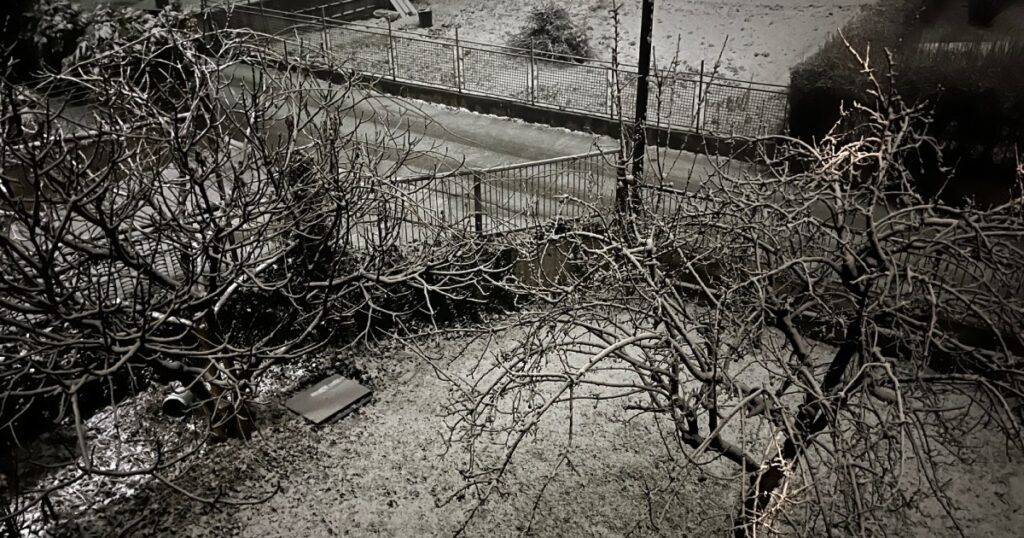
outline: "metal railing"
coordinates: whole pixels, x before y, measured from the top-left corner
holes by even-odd
[[[289,41],[292,53],[319,51],[337,59],[346,67],[369,75],[606,118],[632,118],[634,108],[637,74],[635,67],[594,60],[460,40],[456,31],[454,38],[429,36],[382,27],[337,21],[329,18],[240,6],[218,13],[217,22],[231,28],[246,28],[283,38],[271,46],[283,47]],[[788,106],[786,87],[731,79],[706,74],[655,70],[648,105],[650,122],[668,128],[726,136],[750,137],[783,133],[786,129]]]
[[[444,174],[433,174],[399,179],[392,182],[396,189],[394,214],[400,215],[399,243],[403,245],[428,244],[439,239],[445,231],[484,235],[497,235],[539,228],[556,221],[592,221],[599,215],[615,215],[619,204],[615,197],[618,180],[616,165],[618,149],[606,149],[578,155],[483,169],[460,170]],[[919,268],[955,286],[979,290],[994,284],[1001,293],[1019,297],[1024,293],[1024,279],[998,285],[967,261],[928,257],[921,254],[905,252],[897,256],[899,265]],[[653,211],[670,216],[689,207],[685,200],[694,193],[667,187],[643,186],[645,202]],[[814,223],[806,223],[807,230],[798,230],[803,237],[816,238],[826,243],[805,245],[812,250],[831,252],[836,248],[834,240],[822,235]]]
[[[614,208],[616,179],[615,157],[617,148],[552,159],[481,169],[469,169],[397,179],[391,182],[386,204],[374,219],[361,223],[351,232],[351,243],[359,247],[373,247],[384,241],[407,247],[432,244],[453,233],[487,236],[505,234],[537,228],[554,221],[571,221],[587,219],[601,212],[607,213]],[[376,218],[384,218],[387,222],[384,227]],[[381,234],[382,228],[391,233]]]

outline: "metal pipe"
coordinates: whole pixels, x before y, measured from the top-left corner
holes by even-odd
[[[164,398],[161,408],[164,414],[172,417],[179,418],[188,415],[194,407],[196,403],[196,395],[188,388],[178,385],[173,392]]]

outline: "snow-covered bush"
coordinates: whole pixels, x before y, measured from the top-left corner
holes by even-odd
[[[575,23],[566,9],[560,5],[550,2],[534,8],[520,31],[513,35],[509,42],[510,46],[525,49],[533,49],[543,57],[562,59],[566,56],[578,60],[589,57],[591,53],[589,39],[584,28]]]

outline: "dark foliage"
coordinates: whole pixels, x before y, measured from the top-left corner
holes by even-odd
[[[840,103],[868,102],[869,97],[864,90],[863,75],[848,46],[863,54],[870,47],[870,61],[873,66],[886,65],[885,50],[899,48],[909,29],[915,26],[921,15],[922,0],[903,0],[894,2],[883,2],[866,10],[843,28],[842,35],[832,35],[817,52],[792,69],[790,89],[790,132],[801,139],[821,138],[840,119]]]
[[[1007,0],[968,0],[968,17],[971,24],[982,26],[987,26],[991,24],[996,15],[997,15]]]
[[[836,36],[814,55],[793,69],[791,75],[790,108],[790,130],[792,135],[805,140],[821,139],[838,121],[840,131],[861,120],[851,115],[841,119],[841,109],[850,110],[854,102],[867,103],[872,99],[856,82],[862,75],[846,44],[863,54],[869,47],[873,66],[888,65],[887,52],[891,52],[899,93],[911,101],[927,101],[933,108],[932,133],[944,147],[942,162],[935,156],[919,155],[908,165],[918,173],[919,186],[927,195],[943,190],[946,200],[959,202],[971,198],[984,205],[1004,201],[1015,186],[1018,148],[1024,145],[1024,77],[1019,67],[1024,51],[1024,43],[1012,42],[964,44],[918,44],[912,37],[935,4],[918,0],[907,0],[903,2],[883,3],[868,11],[845,29],[842,37]],[[954,169],[952,179],[938,171],[941,166]]]
[[[567,56],[578,61],[591,55],[589,40],[585,30],[573,21],[569,13],[564,7],[552,2],[537,7],[532,11],[522,29],[511,37],[509,44],[514,47],[534,50],[542,57],[556,59],[566,59]]]
[[[10,61],[12,65],[9,74],[16,80],[28,80],[39,70],[60,68],[63,59],[73,52],[85,30],[86,22],[77,5],[65,0],[5,0],[0,7],[0,43],[5,61]]]
[[[195,76],[183,56],[193,51],[205,52],[208,47],[198,32],[187,34],[190,42],[182,44],[180,31],[195,27],[195,21],[185,12],[169,9],[154,14],[131,9],[111,9],[101,5],[85,18],[86,25],[75,50],[64,60],[70,76],[103,77],[114,80],[132,77],[124,82],[139,91],[139,98],[166,111],[175,111],[183,96],[194,90]],[[112,61],[99,64],[88,60],[110,54]]]

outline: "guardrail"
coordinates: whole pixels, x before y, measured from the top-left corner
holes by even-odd
[[[602,61],[460,40],[457,33],[454,38],[429,36],[382,27],[333,20],[325,16],[318,17],[243,6],[205,14],[210,22],[231,28],[247,28],[291,41],[293,53],[320,51],[341,59],[347,68],[374,76],[606,118],[631,118],[634,114],[637,74],[635,67]],[[786,87],[695,73],[655,70],[648,103],[649,123],[663,127],[718,136],[750,137],[783,133],[787,123],[788,102]]]

